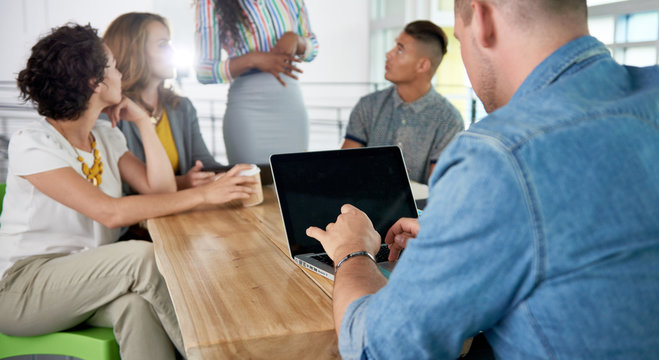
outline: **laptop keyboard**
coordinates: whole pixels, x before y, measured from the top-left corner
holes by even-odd
[[[385,243],[381,247],[379,252],[378,252],[375,257],[377,263],[382,262],[388,261],[389,252],[390,252],[388,247]],[[318,254],[320,255],[316,255],[312,256],[312,258],[334,267],[334,264],[330,257],[326,254]]]
[[[386,245],[382,245],[379,252],[376,254],[375,258],[377,263],[381,262],[385,262],[389,260],[388,259],[390,251],[388,246]]]
[[[317,255],[311,256],[312,258],[322,262],[323,263],[327,264],[333,267],[334,265],[333,261],[331,259],[328,255],[324,254],[321,254]]]

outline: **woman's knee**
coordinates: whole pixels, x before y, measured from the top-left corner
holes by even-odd
[[[123,242],[122,241],[121,246],[125,247],[122,252],[126,266],[130,267],[132,273],[134,278],[139,281],[146,281],[151,283],[162,281],[162,278],[157,267],[152,243],[144,241],[134,240]]]
[[[146,314],[151,315],[152,313],[152,307],[150,303],[140,296],[134,293],[128,293],[114,300],[103,308],[104,310],[112,321],[114,327],[119,320],[121,319],[133,321],[142,317]]]
[[[116,243],[124,248],[122,252],[124,253],[125,259],[135,264],[142,265],[155,266],[155,257],[153,248],[153,244],[149,242],[138,240],[132,240],[124,242]]]

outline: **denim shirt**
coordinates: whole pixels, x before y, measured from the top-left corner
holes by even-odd
[[[411,239],[385,287],[375,294],[359,298],[347,308],[340,331],[339,346],[343,359],[456,359],[465,339],[483,330],[498,359],[616,359],[655,358],[659,347],[659,160],[659,66],[640,68],[621,66],[612,59],[604,45],[588,36],[573,40],[556,51],[535,68],[507,104],[458,136],[444,151],[431,178],[429,202],[419,220],[421,229],[416,239]]]

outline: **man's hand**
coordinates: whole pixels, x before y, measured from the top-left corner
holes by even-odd
[[[351,253],[364,250],[375,256],[379,250],[381,241],[379,234],[375,230],[370,220],[366,214],[352,205],[346,204],[341,207],[341,213],[337,218],[336,222],[328,224],[325,230],[315,227],[309,227],[306,231],[307,235],[320,241],[323,247],[332,260],[336,263]]]
[[[419,224],[417,219],[413,218],[400,218],[388,231],[385,238],[385,243],[389,245],[390,252],[388,260],[391,261],[395,261],[399,258],[400,253],[406,246],[408,239],[417,237],[419,229]]]

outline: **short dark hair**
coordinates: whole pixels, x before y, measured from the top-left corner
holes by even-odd
[[[417,40],[427,45],[436,45],[442,56],[446,54],[448,45],[448,38],[442,29],[432,22],[425,20],[418,20],[405,25],[404,32],[413,37]]]
[[[36,104],[39,114],[57,120],[70,119],[77,120],[85,110],[96,86],[104,80],[104,73],[109,61],[102,42],[97,34],[97,30],[88,25],[81,25],[68,23],[58,28],[54,28],[51,33],[38,41],[32,48],[26,67],[18,74],[17,85],[24,101],[31,101]]]
[[[523,21],[534,21],[535,16],[545,16],[548,14],[561,15],[570,14],[579,16],[581,20],[587,21],[587,0],[526,0],[522,1],[512,0],[492,0],[491,2],[501,6],[510,6],[513,10],[514,18]],[[471,21],[472,13],[470,5],[470,0],[455,0],[454,4],[456,11],[456,15],[460,15],[465,25],[469,25]],[[518,16],[523,13],[526,16]]]

